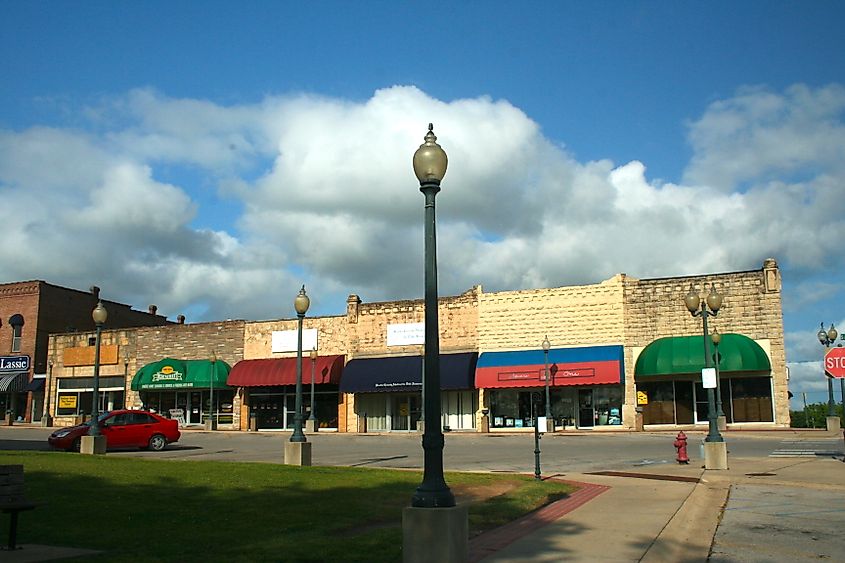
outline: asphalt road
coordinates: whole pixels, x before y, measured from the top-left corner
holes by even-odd
[[[542,472],[547,475],[606,470],[635,470],[644,466],[675,463],[674,433],[584,433],[547,434],[540,439]],[[383,467],[417,469],[422,468],[423,456],[420,434],[350,434],[324,433],[307,436],[312,445],[313,465]],[[187,429],[178,443],[169,445],[163,453],[134,450],[108,453],[117,456],[138,456],[166,459],[208,460],[283,463],[284,442],[291,436],[286,432],[211,432]],[[445,433],[444,466],[445,470],[518,472],[534,473],[534,433],[510,434]],[[749,458],[766,457],[783,450],[784,444],[811,443],[819,432],[763,431],[759,432],[729,432],[725,434],[730,456]],[[51,430],[38,427],[0,427],[0,450],[50,450],[45,441]],[[704,432],[690,432],[688,454],[692,464],[701,463],[700,446]]]

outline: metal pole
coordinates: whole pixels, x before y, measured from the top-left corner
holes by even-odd
[[[51,359],[48,363],[49,370],[48,372],[48,376],[45,383],[45,400],[42,419],[50,421],[50,414],[49,410],[53,368],[53,360]]]
[[[721,357],[718,350],[718,346],[714,341],[714,346],[716,350],[714,354],[714,359],[716,374],[716,387],[715,391],[716,397],[716,411],[717,417],[724,417],[725,415],[723,411],[721,391],[720,370],[720,363]]]
[[[708,412],[709,430],[705,441],[710,442],[724,442],[723,438],[720,433],[718,427],[716,411],[715,388],[707,388],[708,404]],[[706,300],[702,300],[701,305],[701,314],[703,322],[704,356],[705,354],[705,367],[710,369],[711,365],[710,349],[709,344],[710,337],[708,329],[707,317],[713,314],[707,308]]]
[[[548,350],[544,350],[545,378],[545,414],[547,427],[551,419],[550,404],[550,376],[548,362]]]
[[[843,409],[843,417],[845,417],[845,378],[840,378],[840,396],[841,402]]]
[[[806,392],[802,392],[802,396],[804,409],[805,419],[805,425],[810,428],[814,428],[814,421],[811,421],[808,414],[807,407],[806,396]]]
[[[297,364],[295,396],[294,430],[290,439],[291,442],[306,442],[307,440],[303,432],[302,424],[303,420],[302,413],[302,341],[303,321],[305,314],[297,312],[298,322]]]
[[[424,469],[423,480],[412,498],[412,506],[430,508],[455,506],[455,499],[444,478],[443,471],[443,459],[444,437],[442,431],[440,392],[439,331],[437,282],[435,196],[440,190],[440,180],[427,180],[420,183],[420,189],[425,197],[425,344],[423,384],[425,427],[422,439],[422,446],[424,450]]]
[[[829,398],[828,403],[828,416],[831,417],[836,416],[835,411],[835,406],[833,386],[833,378],[827,375],[828,391]]]
[[[100,348],[102,323],[96,323],[95,353],[95,357],[93,379],[92,416],[92,422],[87,433],[91,436],[98,436],[100,433],[97,421],[99,417],[99,378]]]
[[[534,451],[535,463],[535,469],[534,474],[535,480],[541,480],[540,454],[541,454],[539,443],[540,438],[536,414],[535,416],[534,425],[534,443],[535,447]],[[534,401],[534,395],[532,392],[532,404]]]
[[[316,358],[315,354],[312,354],[311,363],[311,378],[310,401],[310,414],[308,419],[312,421],[317,421],[314,413],[315,409],[315,374]]]
[[[212,372],[210,380],[210,404],[209,411],[210,429],[213,430],[215,429],[214,418],[215,407],[214,406],[214,396],[213,392],[214,388],[214,379],[216,375],[216,353],[212,360]]]

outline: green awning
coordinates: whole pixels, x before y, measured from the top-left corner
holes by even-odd
[[[180,360],[168,358],[156,362],[147,364],[136,373],[131,384],[131,389],[136,391],[147,390],[162,390],[182,388],[209,388],[212,384],[216,388],[227,388],[226,381],[231,368],[226,362],[219,360],[215,362],[208,360]]]
[[[647,346],[638,357],[635,367],[635,378],[665,375],[700,373],[704,366],[703,336],[666,337],[656,340]],[[732,372],[767,372],[771,370],[770,360],[764,350],[749,337],[738,334],[723,334],[718,348],[710,344],[711,354],[715,354],[717,350],[720,358],[719,368],[721,373]]]

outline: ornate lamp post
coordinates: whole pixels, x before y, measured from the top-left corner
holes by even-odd
[[[723,296],[715,291],[715,286],[711,285],[710,292],[704,300],[691,286],[689,292],[684,299],[684,303],[693,317],[702,317],[703,326],[705,368],[712,368],[709,344],[710,339],[707,319],[711,316],[715,317],[721,307]],[[708,412],[709,430],[705,442],[723,442],[724,440],[719,431],[718,427],[716,409],[715,392],[713,388],[707,388],[708,400]]]
[[[216,368],[217,358],[216,351],[213,351],[211,362],[212,364],[212,371],[210,379],[210,385],[209,390],[210,394],[209,403],[209,417],[207,421],[206,428],[208,430],[215,430],[216,428],[215,418],[214,389],[214,385],[216,374]]]
[[[99,373],[101,338],[102,327],[105,323],[107,319],[107,311],[98,297],[98,302],[92,313],[92,317],[96,328],[92,402],[91,414],[92,418],[87,435],[81,437],[80,442],[80,453],[85,454],[103,454],[106,450],[106,437],[101,434],[98,423],[99,413]]]
[[[535,413],[534,435],[534,449],[535,467],[534,476],[535,480],[542,480],[540,458],[541,454],[540,445],[540,436],[536,419],[536,415]],[[539,393],[532,393],[531,394],[532,403],[536,405],[539,403]],[[537,407],[536,409],[532,409],[536,413],[540,409]],[[547,403],[546,409],[548,413],[548,401]]]
[[[716,373],[716,387],[715,392],[716,396],[717,420],[720,430],[724,429],[725,415],[723,411],[720,376],[720,365],[721,357],[718,350],[722,336],[715,327],[711,337],[715,350],[713,356]]]
[[[303,432],[302,401],[302,341],[303,321],[306,313],[310,305],[310,300],[305,291],[305,286],[303,285],[294,302],[294,306],[297,314],[298,322],[297,347],[297,374],[295,394],[294,430],[290,438],[290,442],[308,442]]]
[[[443,471],[443,457],[444,439],[441,420],[439,344],[438,296],[437,283],[435,195],[440,191],[440,183],[445,174],[448,163],[447,155],[436,141],[437,137],[433,134],[433,125],[429,124],[428,131],[424,138],[424,142],[413,155],[413,169],[420,183],[420,191],[425,195],[425,297],[425,344],[423,385],[425,426],[422,441],[424,452],[424,469],[423,480],[412,499],[412,507],[434,508],[455,506],[455,499],[444,478]]]
[[[96,422],[99,417],[99,379],[101,336],[102,327],[107,319],[107,311],[101,301],[99,301],[92,313],[92,317],[94,321],[96,329],[94,370],[93,377],[92,423],[89,428],[89,435],[96,436],[100,434],[99,427]]]
[[[838,431],[840,423],[836,414],[836,409],[833,399],[833,377],[827,377],[827,406],[828,430],[834,430]],[[817,336],[819,341],[826,351],[836,342],[836,338],[839,334],[831,322],[829,331],[824,329],[824,323],[822,323]],[[845,412],[845,378],[838,380],[841,387],[843,412]],[[845,340],[845,335],[842,335],[842,340]],[[837,421],[831,421],[836,417]],[[824,373],[824,366],[821,371]]]
[[[548,361],[548,356],[551,345],[546,335],[542,343],[542,347],[544,352],[544,365],[545,387],[545,405],[546,431],[548,431],[549,426],[554,427],[552,420],[550,409],[550,377]]]

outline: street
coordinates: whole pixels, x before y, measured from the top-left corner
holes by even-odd
[[[603,470],[632,471],[648,466],[675,464],[674,432],[646,433],[615,433],[582,432],[542,435],[540,442],[542,471],[545,476],[570,472],[584,473]],[[313,465],[385,467],[407,469],[420,469],[423,463],[421,435],[416,433],[358,434],[319,433],[307,436],[313,444]],[[140,456],[152,458],[282,463],[284,443],[291,434],[287,432],[244,432],[185,430],[179,442],[168,446],[162,453],[138,450],[108,452],[116,456]],[[534,433],[509,434],[445,433],[444,469],[459,471],[486,471],[534,473]],[[726,432],[730,457],[753,458],[842,455],[843,440],[829,437],[818,431],[790,431]],[[49,450],[46,440],[52,429],[26,426],[0,427],[0,450]],[[700,446],[705,432],[689,432],[689,453],[691,467],[701,463]]]

